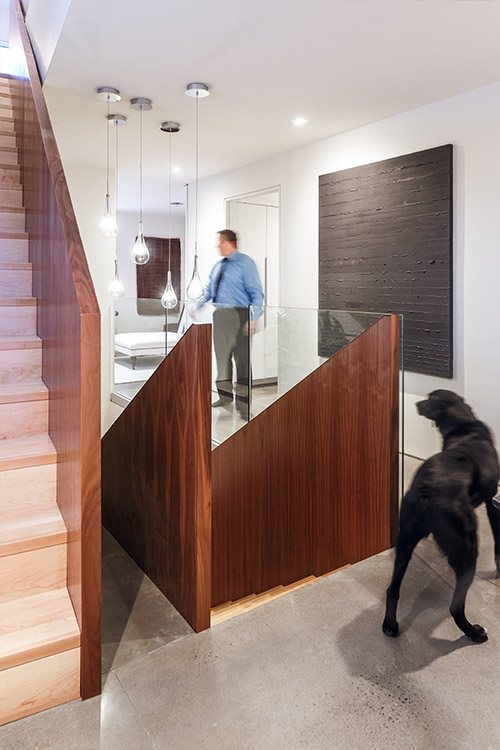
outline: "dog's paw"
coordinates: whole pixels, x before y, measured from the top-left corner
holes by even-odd
[[[482,643],[488,641],[488,637],[486,629],[476,623],[475,625],[473,625],[474,630],[472,634],[469,634],[470,639],[474,642],[478,643]]]
[[[399,626],[397,622],[393,624],[385,621],[382,626],[383,631],[386,635],[394,638],[399,635]]]

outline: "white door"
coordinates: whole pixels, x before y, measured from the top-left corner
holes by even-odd
[[[269,308],[259,320],[258,328],[252,340],[252,372],[254,385],[275,382],[277,377],[277,310],[279,295],[279,191],[275,189],[270,192],[241,196],[227,201],[228,227],[238,234],[238,249],[251,257],[255,261],[263,287],[265,297],[264,305]]]

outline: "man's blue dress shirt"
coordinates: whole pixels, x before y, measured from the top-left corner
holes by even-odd
[[[244,307],[252,305],[256,308],[261,308],[264,297],[262,287],[255,262],[248,256],[237,251],[215,264],[211,272],[208,286],[202,302],[207,302],[214,297],[217,289],[216,304],[227,306]],[[255,309],[252,317],[256,318],[262,313],[262,309]],[[219,284],[217,284],[222,268],[223,274]]]

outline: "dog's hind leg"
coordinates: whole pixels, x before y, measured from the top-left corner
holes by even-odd
[[[456,585],[455,590],[450,608],[450,611],[458,627],[473,641],[477,643],[484,643],[488,638],[486,629],[479,625],[472,625],[465,615],[465,600],[467,593],[475,574],[475,560],[472,567],[465,570],[456,570]]]
[[[447,556],[449,564],[453,568],[456,578],[456,585],[450,608],[450,612],[457,626],[473,641],[479,643],[485,642],[488,638],[485,629],[479,625],[474,625],[470,623],[465,614],[465,602],[467,593],[475,574],[478,551],[476,527],[477,523],[473,508],[469,507],[463,510],[460,516],[454,514],[448,516],[447,524],[437,526],[434,531],[434,535],[438,544]]]
[[[491,499],[486,501],[487,512],[493,535],[494,539],[494,553],[497,572],[500,574],[500,508],[496,507]]]
[[[384,633],[389,636],[396,637],[399,635],[399,627],[396,616],[401,584],[405,574],[415,546],[422,537],[418,536],[409,537],[400,531],[397,541],[396,550],[396,555],[393,574],[391,582],[387,590],[386,599],[386,609],[384,621],[382,627]]]

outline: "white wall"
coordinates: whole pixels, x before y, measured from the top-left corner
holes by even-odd
[[[280,304],[284,306],[318,307],[318,175],[449,143],[454,144],[454,241],[455,377],[450,380],[409,373],[405,377],[405,451],[422,458],[436,451],[440,443],[434,428],[417,416],[413,403],[435,388],[448,388],[464,395],[481,418],[488,422],[500,441],[500,403],[498,383],[500,379],[500,140],[500,83],[483,88],[369,125],[203,181],[199,185],[200,196],[198,242],[201,271],[205,279],[217,257],[214,235],[225,223],[225,198],[277,185],[281,185],[281,247]],[[191,210],[189,256],[192,258],[193,218]]]
[[[105,169],[87,167],[69,162],[61,155],[75,213],[101,312],[101,429],[103,434],[116,418],[119,408],[110,401],[113,378],[112,368],[114,347],[112,338],[114,309],[112,299],[107,292],[107,287],[114,274],[114,241],[103,239],[98,230],[98,224],[103,213],[106,178]]]
[[[34,0],[30,0],[26,15],[26,23],[35,54],[41,76],[42,82],[44,81],[60,35],[63,27],[71,0]]]

